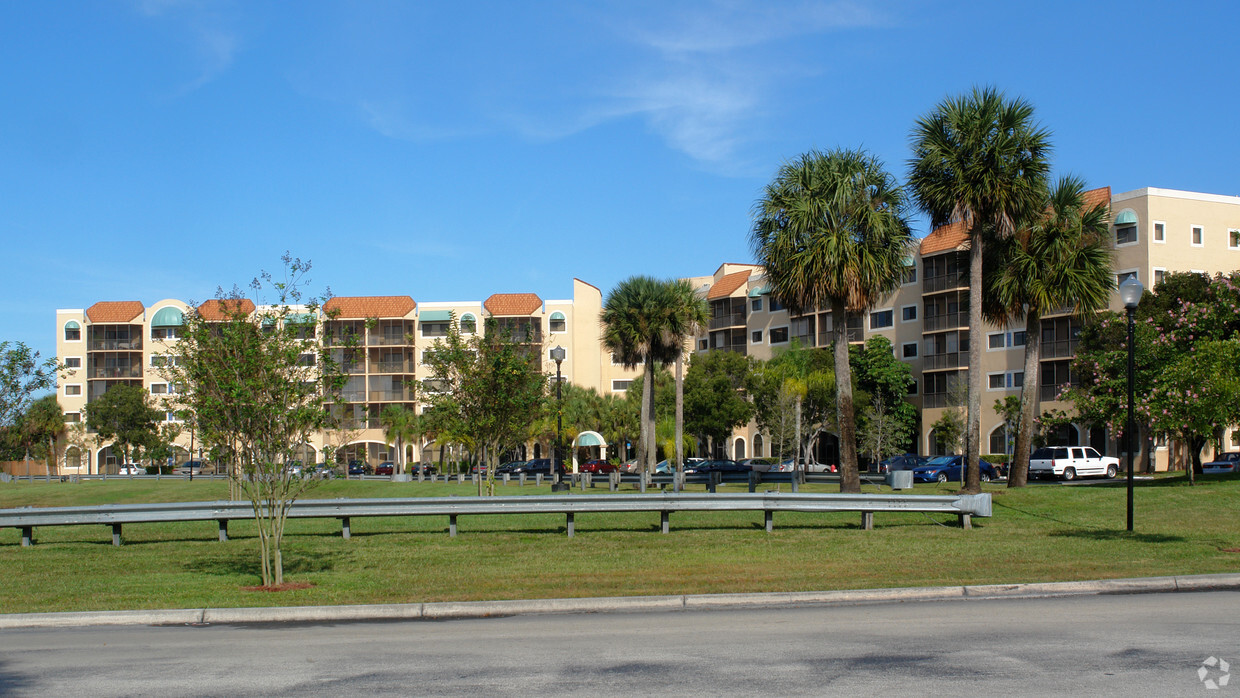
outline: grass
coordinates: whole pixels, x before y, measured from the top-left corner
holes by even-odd
[[[1123,483],[1076,486],[1034,485],[1018,490],[987,484],[994,497],[994,518],[974,520],[974,531],[960,530],[951,516],[876,513],[874,531],[860,530],[860,514],[776,514],[774,533],[765,533],[761,513],[673,513],[671,534],[660,535],[658,516],[650,513],[577,515],[575,538],[567,539],[562,515],[461,517],[458,538],[448,538],[446,517],[353,519],[351,540],[343,540],[336,520],[290,521],[283,549],[286,581],[310,583],[310,588],[274,593],[243,590],[259,583],[255,533],[248,521],[230,524],[230,541],[218,543],[213,522],[126,526],[124,546],[115,549],[106,525],[36,528],[36,546],[22,549],[18,530],[0,529],[0,563],[6,582],[0,590],[0,612],[384,603],[461,600],[816,590],[1073,580],[1240,571],[1240,531],[1234,523],[1240,500],[1240,477],[1205,477],[1191,489],[1176,475],[1137,485],[1135,533],[1124,531],[1126,498]],[[0,485],[0,508],[225,499],[228,491],[224,481],[110,481],[75,484],[24,482]],[[309,498],[475,495],[473,485],[335,481],[321,484]],[[496,486],[499,494],[548,493],[548,488],[511,486]],[[950,493],[955,485],[918,485],[917,493]],[[835,491],[833,486],[809,486],[806,490]]]

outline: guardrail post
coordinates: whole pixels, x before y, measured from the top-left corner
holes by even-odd
[[[761,482],[761,478],[760,474],[754,471],[750,471],[748,474],[748,493],[756,493],[756,486]]]
[[[464,474],[462,473],[457,473],[456,478],[457,476],[457,484],[459,485],[464,484]]]
[[[862,511],[862,530],[872,530],[873,526],[873,512],[869,511]]]
[[[449,517],[449,535],[453,538],[457,536],[457,515],[451,514]]]
[[[347,540],[351,538],[350,517],[341,517],[342,527],[342,535],[343,539]]]
[[[523,487],[525,485],[526,475],[525,473],[520,473],[519,476],[519,486]],[[541,478],[541,475],[539,475],[539,478]]]
[[[765,528],[767,533],[773,532],[773,517],[774,511],[769,509],[764,511],[765,517]]]
[[[969,530],[972,528],[971,519],[971,514],[963,513],[958,515],[960,525],[964,529]]]
[[[609,478],[608,482],[609,486],[609,492],[617,492],[620,478],[620,475],[618,471],[614,471],[609,474]]]
[[[661,532],[664,534],[668,534],[670,529],[670,512],[665,510],[661,512]]]
[[[574,537],[575,527],[574,517],[574,513],[568,512],[566,515],[566,520],[567,536],[570,538]]]
[[[227,529],[228,523],[228,519],[218,519],[218,534],[220,542],[226,542],[228,539]]]
[[[542,483],[543,477],[541,473],[537,473],[535,476],[535,487],[541,487]],[[524,483],[524,478],[521,482]]]
[[[34,544],[33,531],[33,527],[29,526],[25,526],[21,528],[22,541],[21,544],[24,547],[29,547]]]
[[[717,471],[713,471],[708,474],[709,481],[708,482],[708,491],[711,493],[717,493],[717,487],[720,483],[723,475]]]
[[[121,544],[122,524],[118,523],[112,523],[112,530],[113,546],[120,546]]]
[[[800,473],[794,472],[790,475],[791,489],[792,493],[797,493],[799,490],[799,483],[803,477]]]
[[[506,486],[509,484],[510,474],[508,473],[503,473],[503,485]]]

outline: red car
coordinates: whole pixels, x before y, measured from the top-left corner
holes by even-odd
[[[581,473],[601,474],[607,474],[617,470],[617,466],[607,461],[599,459],[590,459],[579,465],[579,469]]]
[[[392,462],[385,462],[376,467],[374,471],[376,475],[392,475],[394,471],[393,464]]]

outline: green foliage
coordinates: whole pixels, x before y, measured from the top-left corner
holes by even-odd
[[[40,354],[21,342],[12,345],[9,341],[0,341],[0,428],[12,427],[29,406],[35,394],[55,387],[58,364],[54,358],[43,361],[39,360]]]
[[[688,432],[697,435],[701,440],[712,439],[716,445],[725,442],[735,428],[747,423],[753,417],[753,406],[745,395],[744,388],[752,362],[750,358],[735,352],[711,352],[694,356],[685,378],[685,427]]]
[[[1155,380],[1152,388],[1139,409],[1157,433],[1166,434],[1192,446],[1195,461],[1187,470],[1188,480],[1193,481],[1197,455],[1207,438],[1214,438],[1219,447],[1223,428],[1240,422],[1240,338],[1225,340],[1208,340],[1195,344],[1190,351],[1167,365]]]
[[[150,405],[147,392],[141,385],[114,384],[100,397],[88,403],[85,408],[86,423],[90,429],[96,432],[101,441],[113,441],[112,446],[121,455],[121,462],[128,463],[138,453],[157,444],[159,440],[159,428],[165,414]]]
[[[860,439],[874,460],[912,450],[918,410],[907,398],[909,388],[915,382],[908,364],[895,358],[891,341],[878,334],[867,339],[863,346],[850,345],[850,362],[858,391],[871,396],[858,421]]]
[[[540,370],[541,348],[519,343],[492,318],[487,319],[484,333],[476,333],[466,339],[461,333],[454,317],[447,335],[434,348],[426,350],[424,360],[431,376],[425,396],[440,428],[464,436],[473,444],[483,449],[488,464],[486,486],[488,495],[494,494],[494,475],[502,454],[526,440],[543,407],[547,378]]]

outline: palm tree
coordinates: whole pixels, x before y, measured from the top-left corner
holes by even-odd
[[[1110,253],[1105,239],[1109,228],[1107,203],[1101,200],[1087,209],[1083,180],[1067,175],[1049,192],[1047,205],[1030,224],[1023,226],[1009,240],[987,247],[984,315],[995,324],[1006,325],[1025,316],[1025,359],[1020,412],[1015,445],[1015,459],[1008,476],[1008,487],[1021,487],[1026,485],[1033,424],[1038,406],[1041,316],[1050,310],[1071,305],[1077,315],[1087,315],[1106,305],[1113,287]]]
[[[827,305],[831,308],[835,371],[837,379],[837,411],[841,452],[841,492],[860,492],[851,377],[846,329],[849,313],[863,312],[898,287],[913,238],[905,215],[906,195],[878,159],[860,150],[837,149],[827,152],[811,151],[783,166],[755,206],[751,243],[759,263],[764,267],[772,296],[783,302],[793,313],[808,312]]]
[[[602,311],[603,343],[627,369],[643,366],[643,396],[639,434],[639,456],[642,460],[644,471],[652,470],[655,460],[654,374],[656,363],[667,363],[674,358],[675,336],[675,323],[671,320],[677,309],[677,301],[670,291],[670,284],[645,276],[633,276],[621,282],[609,293]]]
[[[405,473],[405,440],[417,437],[419,416],[414,411],[398,404],[385,407],[380,416],[380,422],[387,438],[393,442],[397,455],[395,459],[395,473]]]
[[[673,352],[675,365],[675,465],[679,473],[684,460],[683,418],[684,396],[683,359],[686,342],[691,341],[710,318],[708,304],[686,280],[669,281],[669,290],[675,301],[675,308],[671,316],[672,324],[671,331],[674,341],[670,348]]]
[[[1041,208],[1048,174],[1049,133],[1033,122],[1033,107],[1022,99],[1006,100],[1003,94],[990,87],[973,89],[972,93],[945,100],[915,124],[912,135],[913,157],[910,161],[910,186],[919,206],[929,214],[935,227],[957,221],[968,231],[970,253],[968,406],[966,492],[980,492],[979,462],[981,385],[983,252],[986,237],[1006,238],[1014,233],[1019,222]]]

